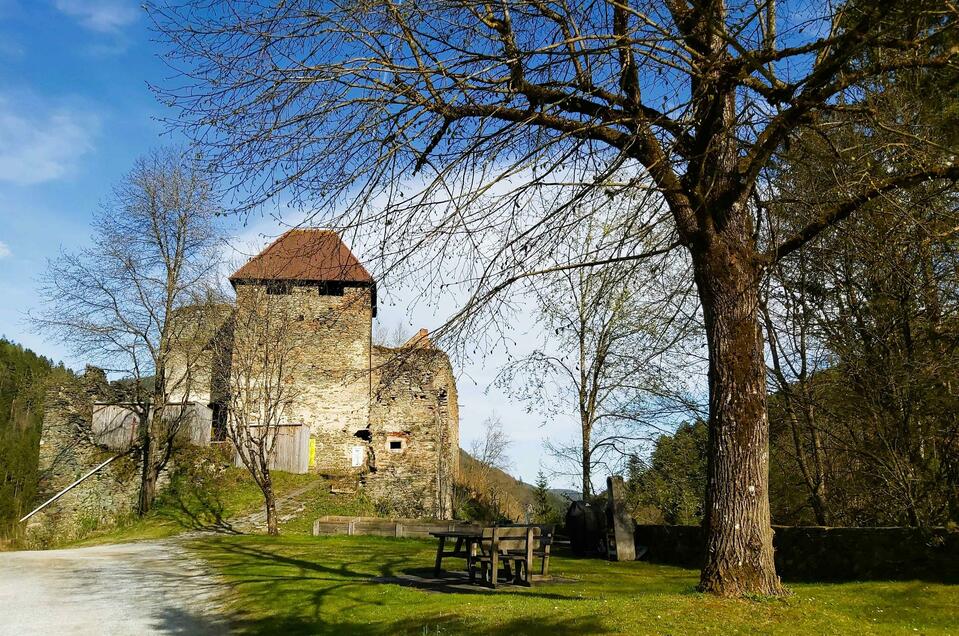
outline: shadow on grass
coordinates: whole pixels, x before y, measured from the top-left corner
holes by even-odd
[[[230,628],[225,619],[216,619],[197,615],[185,610],[174,607],[164,607],[157,611],[151,618],[151,628],[155,633],[167,635],[200,636],[216,636],[229,633]]]
[[[361,634],[373,636],[387,636],[405,634],[427,635],[466,634],[497,636],[514,636],[526,634],[548,634],[552,636],[563,636],[616,633],[604,627],[596,617],[544,619],[540,617],[518,618],[502,622],[496,626],[484,628],[465,624],[457,618],[445,614],[426,617],[370,624],[357,621],[338,620],[333,615],[322,619],[309,619],[294,617],[275,619],[236,619],[230,624],[237,633],[269,635],[273,634],[294,635],[306,634],[325,635],[338,635]]]
[[[586,599],[549,592],[548,587],[504,585],[496,590],[469,584],[466,573],[453,573],[449,580],[432,579],[432,568],[422,566],[422,554],[390,555],[386,544],[372,550],[358,549],[344,561],[341,555],[322,562],[296,554],[280,553],[270,548],[225,540],[194,545],[195,552],[215,562],[232,587],[247,598],[270,594],[273,599],[263,617],[263,610],[237,603],[227,618],[234,630],[243,633],[268,634],[440,634],[460,633],[483,634],[591,634],[606,633],[598,617],[590,616],[574,619],[553,620],[536,617],[501,618],[495,626],[478,627],[467,617],[458,615],[457,610],[469,604],[466,600],[484,596],[491,598],[524,598],[566,602]],[[397,607],[391,587],[397,586],[438,593],[447,597],[443,601],[424,602],[421,617],[389,616]],[[401,605],[400,613],[410,609]]]
[[[225,506],[216,489],[210,488],[204,484],[197,484],[190,480],[180,479],[175,486],[163,494],[163,507],[157,510],[158,516],[174,523],[187,530],[203,531],[234,535],[242,533],[231,525],[224,517]]]

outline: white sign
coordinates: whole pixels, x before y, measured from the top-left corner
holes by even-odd
[[[353,467],[358,467],[363,465],[365,450],[364,446],[353,446],[351,456],[351,463]]]

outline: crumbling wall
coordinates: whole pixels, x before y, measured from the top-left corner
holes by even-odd
[[[172,326],[174,344],[167,362],[166,376],[170,402],[196,402],[207,405],[225,401],[227,397],[233,324],[233,305],[221,304],[199,305],[180,308],[173,317]]]
[[[93,402],[113,397],[102,371],[89,367],[80,378],[68,380],[47,392],[40,446],[39,467],[40,474],[39,501],[44,501],[116,453],[94,444],[91,433]],[[114,523],[117,519],[134,511],[137,499],[139,481],[136,461],[129,456],[115,461],[30,519],[27,525],[27,543],[36,547],[47,547],[80,538],[96,528]]]
[[[443,519],[452,517],[452,486],[458,472],[459,452],[459,432],[455,382],[448,358],[441,351],[431,348],[406,348],[394,349],[375,347],[374,352],[374,394],[370,417],[370,452],[369,471],[364,480],[364,486],[372,499],[385,513],[412,516],[426,516]]]

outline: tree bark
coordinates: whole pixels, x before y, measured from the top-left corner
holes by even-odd
[[[138,436],[140,441],[140,455],[141,469],[140,488],[138,496],[137,512],[138,516],[144,516],[150,511],[155,498],[156,482],[152,477],[153,473],[151,469],[153,452],[151,430],[151,417],[148,413],[140,416]]]
[[[275,496],[272,484],[272,480],[268,472],[266,472],[262,486],[265,504],[267,531],[268,535],[275,536],[279,535]]]
[[[591,455],[589,445],[589,436],[584,432],[582,454],[582,494],[583,500],[587,500],[591,494]]]
[[[706,553],[699,590],[732,597],[747,594],[779,595],[784,591],[775,571],[768,492],[768,472],[769,436],[766,403],[765,365],[762,334],[758,320],[759,265],[746,241],[727,238],[714,234],[702,248],[693,252],[695,275],[704,314],[709,354],[709,382],[710,402],[708,479],[704,523],[707,533]]]

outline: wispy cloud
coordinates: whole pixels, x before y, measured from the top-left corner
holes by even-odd
[[[103,33],[116,33],[136,21],[140,12],[137,3],[129,0],[55,0],[55,7],[63,13],[78,20],[81,25],[88,29]]]
[[[20,185],[28,185],[54,180],[68,175],[76,166],[79,159],[93,149],[93,141],[99,127],[99,119],[93,114],[84,110],[59,107],[46,107],[40,100],[21,97],[16,100],[0,93],[0,180]]]
[[[0,241],[0,259],[3,259],[12,256],[12,253],[9,247],[2,241]]]

